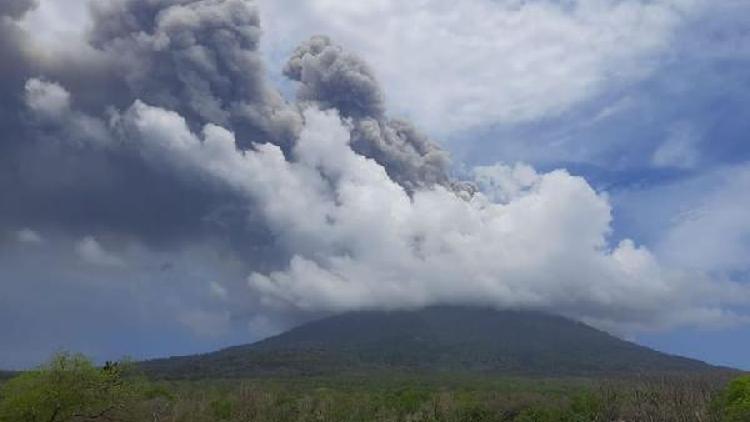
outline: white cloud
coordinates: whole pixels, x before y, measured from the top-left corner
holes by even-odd
[[[125,265],[125,262],[120,257],[105,250],[97,240],[92,236],[86,236],[76,245],[76,252],[83,261],[94,266],[109,267],[121,267]]]
[[[485,195],[494,202],[503,203],[507,203],[524,195],[528,194],[529,189],[536,185],[539,181],[540,177],[534,169],[528,165],[518,163],[512,167],[499,164],[491,166],[480,166],[473,169],[474,180],[481,191]]]
[[[717,173],[703,178],[708,180],[697,180],[679,188],[678,193],[689,191],[690,203],[674,218],[657,243],[655,247],[662,259],[674,265],[698,270],[728,274],[735,273],[746,273],[747,281],[750,281],[750,220],[748,212],[750,208],[750,164],[721,170]],[[701,187],[700,193],[693,192],[695,184]],[[675,200],[673,195],[665,200]]]
[[[72,47],[78,48],[82,46],[82,39],[90,25],[90,17],[88,13],[89,0],[40,0],[38,7],[26,14],[21,23],[22,27],[30,33],[38,49],[54,51],[68,50],[72,51]]]
[[[686,122],[682,122],[672,126],[668,131],[668,136],[665,142],[657,148],[652,157],[652,164],[659,167],[693,168],[698,164],[700,155],[696,145],[701,140],[700,136],[692,126]]]
[[[57,83],[47,82],[37,79],[29,79],[25,85],[26,97],[26,103],[30,109],[43,116],[48,118],[55,119],[59,118],[64,114],[70,111],[70,93]]]
[[[180,312],[177,317],[178,321],[188,328],[194,333],[199,336],[208,338],[219,337],[223,335],[229,330],[230,320],[230,315],[227,311],[212,312],[201,309],[194,309]]]
[[[420,126],[434,133],[441,134],[490,123],[529,121],[557,114],[601,92],[611,84],[631,82],[649,74],[657,65],[662,54],[668,51],[675,30],[706,2],[701,0],[576,0],[563,2],[548,0],[464,0],[459,2],[444,0],[424,0],[413,2],[390,0],[359,2],[328,0],[301,2],[290,0],[259,0],[260,9],[267,32],[264,41],[271,57],[279,57],[279,51],[287,50],[314,33],[329,35],[369,61],[384,84],[389,102],[393,107],[415,119]]]
[[[25,228],[20,230],[16,233],[17,240],[21,243],[26,244],[40,244],[44,241],[40,234],[33,230],[29,228]]]
[[[739,319],[723,306],[750,301],[748,290],[741,286],[662,266],[648,250],[627,240],[612,248],[606,239],[610,231],[611,209],[606,197],[596,193],[583,179],[558,170],[542,175],[525,166],[477,169],[478,179],[495,190],[466,202],[442,187],[417,191],[410,197],[373,161],[355,154],[349,146],[348,130],[335,113],[306,109],[305,126],[289,162],[277,146],[264,144],[243,153],[236,152],[232,132],[208,124],[200,138],[191,133],[183,119],[177,114],[137,102],[123,117],[122,123],[129,128],[132,141],[139,142],[147,159],[158,165],[170,164],[189,172],[198,172],[221,181],[247,195],[293,257],[286,269],[265,274],[253,273],[247,283],[266,306],[282,309],[330,310],[407,307],[438,303],[479,303],[505,307],[529,307],[559,312],[604,326],[635,327],[714,323]]]

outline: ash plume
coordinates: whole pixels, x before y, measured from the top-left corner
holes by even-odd
[[[100,271],[134,271],[143,255],[112,247],[130,240],[146,250],[179,254],[197,244],[209,244],[227,263],[240,268],[244,276],[222,281],[220,298],[235,318],[373,308],[406,308],[437,304],[481,304],[504,308],[531,308],[557,312],[606,327],[647,327],[743,320],[731,307],[750,302],[748,287],[700,274],[663,266],[649,250],[628,239],[610,244],[612,209],[605,194],[595,191],[585,180],[560,169],[544,174],[526,166],[495,165],[472,169],[469,182],[451,179],[449,155],[410,123],[388,116],[382,91],[369,65],[325,37],[315,36],[294,51],[283,73],[298,84],[297,101],[284,99],[267,77],[259,46],[262,28],[255,3],[247,0],[118,0],[94,3],[88,43],[78,54],[64,52],[41,58],[30,53],[31,36],[16,24],[31,2],[4,3],[0,56],[0,84],[3,133],[0,149],[0,227],[16,233],[23,228],[45,228],[69,238]],[[202,309],[181,310],[183,315],[209,315]],[[219,321],[231,320],[221,308]]]
[[[133,99],[138,98],[149,103],[178,111],[197,127],[210,123],[232,128],[240,135],[241,148],[252,142],[272,142],[283,146],[292,141],[300,127],[299,115],[267,81],[261,56],[258,51],[261,33],[258,11],[253,3],[241,0],[207,0],[197,1],[171,0],[119,1],[94,4],[94,27],[89,36],[92,45],[107,55],[129,88]]]
[[[438,184],[445,185],[449,183],[448,169],[450,165],[449,155],[407,121],[386,118],[384,96],[373,72],[363,60],[334,44],[326,36],[315,36],[296,49],[284,68],[284,74],[291,79],[299,82],[298,101],[313,102],[323,109],[334,109],[352,122],[352,148],[358,153],[374,159],[386,169],[391,177],[409,190]]]

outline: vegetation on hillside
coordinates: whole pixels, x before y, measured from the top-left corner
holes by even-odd
[[[618,338],[582,323],[558,316],[528,311],[501,311],[489,308],[452,306],[434,306],[418,310],[350,312],[305,324],[274,337],[249,345],[233,347],[212,353],[150,361],[143,366],[148,372],[165,378],[182,379],[275,376],[300,376],[389,371],[407,371],[416,374],[440,372],[469,372],[502,375],[569,376],[603,376],[664,373],[669,372],[714,372],[717,368],[696,360],[664,354]]]
[[[61,354],[42,367],[20,375],[0,386],[0,422],[166,421],[194,422],[235,421],[239,422],[334,421],[474,422],[491,421],[521,422],[696,421],[734,422],[750,420],[750,376],[740,377],[728,383],[725,374],[712,374],[606,380],[574,378],[520,378],[438,374],[418,377],[388,374],[377,376],[311,377],[184,381],[150,381],[131,372],[133,367],[123,364],[110,364],[98,368],[81,355]]]

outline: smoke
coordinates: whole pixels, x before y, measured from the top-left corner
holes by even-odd
[[[243,0],[119,2],[99,3],[94,9],[94,28],[90,35],[91,44],[106,55],[130,90],[129,102],[137,98],[149,104],[177,111],[186,118],[193,129],[212,123],[228,128],[237,134],[238,147],[245,149],[253,143],[269,142],[289,150],[301,127],[301,118],[297,106],[286,103],[278,92],[270,86],[258,48],[261,32],[258,11],[254,4]],[[442,150],[407,123],[386,119],[382,93],[367,65],[353,54],[347,53],[324,37],[314,37],[297,49],[283,71],[290,79],[300,82],[298,99],[304,103],[312,102],[324,108],[334,108],[355,121],[352,129],[356,135],[353,144],[359,153],[377,159],[396,180],[408,188],[447,182],[448,157]]]
[[[261,32],[257,9],[254,4],[239,0],[169,1],[119,1],[94,3],[94,27],[90,35],[91,44],[108,56],[129,88],[133,97],[157,105],[178,111],[197,126],[210,123],[232,128],[240,134],[243,142],[272,142],[285,145],[294,138],[299,126],[299,116],[268,83],[258,49]]]
[[[35,0],[6,0],[0,4],[0,18],[6,16],[14,19],[18,19],[24,15],[27,12],[35,7],[36,7],[37,1]]]
[[[298,47],[284,68],[284,75],[302,83],[297,96],[300,100],[318,102],[323,108],[334,108],[341,111],[345,117],[363,118],[367,117],[382,118],[385,112],[384,98],[373,73],[367,64],[355,56],[332,44],[331,40],[324,36],[314,36],[309,41]]]
[[[439,184],[445,185],[449,183],[448,168],[450,163],[448,155],[433,142],[416,130],[413,125],[405,121],[388,119],[385,115],[384,97],[372,71],[363,60],[335,45],[326,36],[315,36],[296,49],[284,68],[284,74],[291,79],[299,82],[298,101],[311,102],[324,109],[334,109],[352,122],[352,147],[357,153],[374,159],[388,171],[389,176],[409,190]]]
[[[154,249],[207,241],[241,263],[247,278],[204,283],[205,293],[229,308],[211,313],[202,308],[179,311],[176,318],[204,333],[239,317],[268,322],[263,316],[367,308],[407,308],[439,303],[474,304],[553,311],[608,327],[642,327],[733,322],[746,319],[731,312],[733,304],[748,304],[750,296],[743,286],[660,264],[651,252],[630,240],[610,244],[612,211],[605,194],[596,192],[585,180],[560,170],[542,174],[527,166],[497,165],[473,169],[467,182],[452,179],[448,154],[407,122],[388,117],[384,95],[367,63],[323,37],[313,37],[295,51],[283,71],[299,87],[296,101],[285,100],[269,81],[259,51],[261,28],[255,3],[241,0],[120,0],[95,4],[88,54],[82,64],[71,57],[41,62],[23,52],[23,35],[13,52],[34,66],[14,69],[25,77],[8,85],[15,94],[3,100],[5,108],[16,108],[12,134],[2,137],[5,163],[0,175],[18,183],[1,185],[0,200],[13,205],[0,211],[0,225],[16,228],[52,226],[78,240],[79,255],[101,267],[138,268],[135,258],[110,252],[98,240],[98,232],[135,240]],[[71,77],[76,68],[83,68],[98,81],[111,80],[112,92],[102,92]],[[250,297],[242,303],[225,299]]]

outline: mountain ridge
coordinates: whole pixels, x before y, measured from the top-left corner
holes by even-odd
[[[705,372],[723,369],[694,359],[666,354],[621,339],[577,321],[543,312],[459,306],[433,306],[418,310],[374,311],[349,312],[306,323],[282,333],[250,344],[235,346],[205,354],[152,360],[141,363],[144,369],[157,377],[174,378],[205,378],[340,374],[395,370],[419,373],[444,372],[485,373],[503,375],[562,375],[579,376],[681,372]]]

